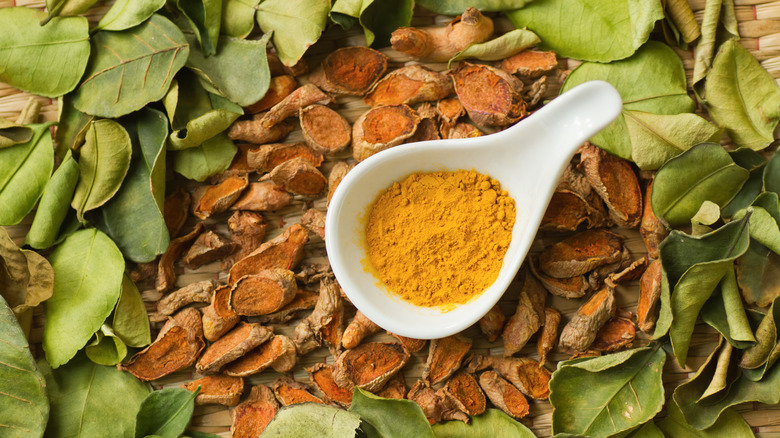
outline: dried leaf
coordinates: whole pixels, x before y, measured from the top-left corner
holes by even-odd
[[[717,438],[726,436],[734,438],[752,438],[755,436],[750,426],[743,418],[740,414],[733,409],[728,409],[724,410],[715,422],[708,428],[701,430],[694,427],[687,422],[676,403],[669,403],[667,410],[667,416],[658,423],[658,427],[668,436],[673,437],[682,436],[694,438]]]
[[[524,28],[512,30],[486,42],[471,45],[465,49],[460,51],[448,62],[448,68],[453,61],[464,59],[474,58],[485,61],[497,61],[511,56],[541,42],[538,36],[533,32]]]
[[[195,36],[200,44],[198,46],[190,42],[190,47],[194,49],[190,56],[199,48],[205,56],[213,56],[216,52],[220,32],[222,8],[222,0],[176,0],[176,6],[188,23]]]
[[[330,18],[345,29],[352,27],[355,23],[360,23],[363,28],[367,46],[383,47],[389,45],[392,31],[400,27],[410,26],[413,13],[414,2],[407,0],[400,2],[390,2],[379,0],[336,0],[329,14]],[[462,9],[452,16],[461,13]]]
[[[282,63],[287,66],[292,66],[299,61],[308,47],[318,40],[327,23],[330,1],[326,0],[265,0],[257,8],[256,19],[263,32],[267,34],[273,32],[273,42]],[[290,29],[296,29],[292,33]]]
[[[127,355],[127,347],[121,339],[117,337],[109,325],[104,324],[94,335],[93,339],[87,344],[84,350],[87,357],[92,361],[101,365],[114,366],[121,362]]]
[[[70,151],[68,151],[65,158],[46,185],[37,208],[36,214],[25,239],[25,243],[36,249],[46,249],[53,245],[60,233],[60,229],[69,209],[71,200],[79,178],[79,164],[74,160]]]
[[[484,414],[471,417],[471,423],[467,424],[459,421],[451,421],[444,423],[436,423],[432,428],[436,436],[440,438],[457,438],[480,437],[509,438],[532,438],[536,436],[531,430],[521,423],[514,420],[502,412],[496,409],[488,409]]]
[[[771,192],[761,193],[753,202],[751,208],[752,212],[749,220],[750,226],[750,235],[752,239],[767,247],[776,254],[780,254],[780,221],[780,199],[777,193]],[[742,210],[734,214],[733,220],[739,220],[747,214],[747,210]]]
[[[151,343],[150,326],[146,308],[138,288],[128,276],[124,275],[122,279],[122,286],[121,293],[115,308],[112,323],[112,328],[115,334],[126,344],[131,347],[143,347]]]
[[[743,297],[748,304],[753,304],[763,307],[769,306],[773,299],[780,295],[780,256],[755,240],[751,240],[747,252],[736,260],[736,271],[738,283]]]
[[[428,438],[433,438],[434,434],[422,410],[418,404],[409,400],[399,400],[383,398],[355,387],[352,397],[352,403],[349,408],[349,412],[359,415],[362,423],[361,427],[369,438],[389,438],[401,436]]]
[[[8,236],[7,232],[4,228],[0,233],[0,294],[19,319],[20,314],[31,309],[52,296],[53,290],[54,272],[48,261],[37,253],[27,250],[21,250]]]
[[[247,37],[253,30],[255,21],[254,16],[257,6],[261,0],[223,0],[222,4],[221,29],[222,33],[229,36],[242,39]]]
[[[128,29],[138,25],[150,18],[155,12],[164,6],[166,0],[118,0],[112,4],[110,9],[104,14],[93,30],[93,31],[100,30],[118,31]]]
[[[286,407],[279,410],[274,418],[263,430],[261,437],[284,436],[292,436],[300,438],[351,438],[356,436],[356,432],[361,423],[360,415],[327,405],[315,403],[302,403]]]
[[[775,152],[767,163],[763,178],[764,191],[773,192],[780,195],[780,154],[776,150]]]
[[[199,392],[199,388],[193,392],[180,388],[165,388],[151,393],[143,400],[136,415],[135,432],[135,438],[143,438],[150,435],[158,436],[164,438],[178,438],[188,426],[194,410],[194,401]]]
[[[230,165],[238,149],[225,133],[221,133],[205,141],[199,146],[176,152],[174,156],[174,170],[178,173],[189,179],[198,181],[202,181],[227,169]]]
[[[31,128],[0,117],[0,149],[22,143],[25,143],[32,139],[34,133]]]
[[[728,270],[719,284],[719,294],[717,290],[705,304],[701,312],[702,319],[721,333],[730,344],[739,349],[744,349],[755,343],[756,339],[753,334],[752,328],[745,310],[734,270]]]
[[[776,310],[775,305],[779,299],[776,298],[756,329],[755,335],[756,343],[743,351],[739,365],[743,369],[743,375],[754,381],[760,381],[766,373],[775,363],[780,356],[780,344],[778,341],[778,320],[780,320],[780,304]]]

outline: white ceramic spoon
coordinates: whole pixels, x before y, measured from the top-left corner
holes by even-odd
[[[329,205],[326,219],[325,238],[329,261],[340,285],[353,304],[371,320],[386,330],[404,336],[421,339],[441,338],[459,332],[477,322],[500,298],[518,271],[532,243],[542,218],[565,167],[578,148],[586,141],[617,118],[622,108],[622,101],[617,91],[607,82],[592,81],[576,87],[553,100],[531,116],[503,131],[477,138],[428,141],[398,146],[371,156],[350,171],[339,185]],[[473,170],[496,179],[515,201],[517,213],[511,241],[496,281],[478,297],[447,312],[434,308],[419,307],[404,301],[380,287],[378,279],[363,268],[368,259],[365,249],[365,220],[370,206],[381,191],[412,173],[460,169]]]

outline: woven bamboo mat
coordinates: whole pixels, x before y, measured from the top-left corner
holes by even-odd
[[[780,82],[780,1],[735,0],[742,44],[756,56],[764,67]],[[668,397],[676,386],[691,377],[713,349],[718,339],[717,333],[705,324],[699,323],[692,339],[687,368],[681,369],[672,358],[668,359],[664,372],[664,381]],[[780,407],[744,403],[736,408],[761,438],[780,438]],[[365,44],[360,30],[343,31],[335,26],[326,31],[320,41],[311,48],[305,57],[312,68],[327,54],[338,47]],[[230,411],[222,405],[197,406],[193,420],[194,429],[229,437]],[[291,205],[272,214],[265,214],[269,227],[268,238],[274,237],[289,224],[296,223],[305,210],[312,207],[325,210],[325,200],[308,201],[297,198]],[[548,437],[550,433],[551,408],[548,402],[531,401],[531,414],[521,421],[540,437]],[[0,82],[0,116],[15,119],[30,96]],[[215,263],[193,271],[177,265],[177,287],[206,279],[225,280],[226,274]],[[304,369],[320,362],[333,363],[333,358],[326,349],[320,349],[300,358],[293,375],[298,381],[309,381]],[[358,98],[343,97],[338,99],[338,111],[352,123],[369,108]],[[472,327],[464,332],[475,341],[471,352],[502,354],[501,341],[490,343],[483,338],[478,328]],[[637,281],[618,288],[618,308],[632,312],[636,310],[638,289]],[[626,238],[625,243],[634,260],[644,256],[646,250],[638,232],[633,230],[616,229]],[[420,377],[428,348],[416,354],[403,371],[409,387]],[[194,378],[192,368],[152,382],[155,388],[175,387]],[[304,262],[321,263],[326,261],[324,242],[314,237],[307,246],[307,257]],[[580,301],[553,297],[550,304],[564,314],[564,321],[579,308]],[[411,24],[418,26],[446,23],[450,18],[419,11]],[[561,239],[563,235],[552,233],[539,233],[531,250],[532,254]],[[517,289],[512,285],[499,303],[507,315],[513,314],[517,301]],[[33,96],[43,104],[42,119],[57,120],[57,100]],[[31,215],[18,225],[6,228],[16,243],[21,244],[32,219]],[[0,7],[21,6],[44,9],[44,0],[0,0]],[[138,284],[149,309],[154,310],[154,303],[160,297],[151,284]],[[40,344],[43,323],[42,308],[36,309],[31,341]],[[248,384],[270,383],[280,375],[274,371],[267,370],[246,380]],[[411,60],[407,57],[390,49],[381,49],[390,59],[390,68],[396,68]],[[694,52],[678,50],[689,78],[692,74]],[[107,2],[89,11],[86,17],[95,22],[108,10]],[[275,332],[292,336],[297,319],[275,328]],[[706,0],[688,0],[700,21]],[[348,158],[348,154],[328,158],[321,168],[326,176],[335,161]],[[506,18],[497,18],[496,33],[502,33],[513,28]],[[537,358],[533,340],[519,355]],[[561,83],[551,83],[546,98],[557,96]],[[392,341],[396,340],[382,333],[370,337],[366,341]],[[294,131],[285,142],[303,141],[300,131]],[[551,356],[552,361],[568,359],[567,355],[555,351]],[[446,63],[424,64],[437,71],[446,69]],[[225,217],[219,217],[213,222],[223,232]],[[563,68],[572,68],[579,63],[562,59]],[[636,345],[648,343],[647,336],[640,335]],[[41,352],[38,346],[33,345],[33,351]],[[307,83],[304,76],[298,82]]]

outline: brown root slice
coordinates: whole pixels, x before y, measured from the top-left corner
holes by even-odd
[[[614,288],[619,284],[620,284],[639,279],[648,267],[649,261],[648,257],[646,256],[632,262],[622,270],[608,275],[604,282]]]
[[[494,342],[502,332],[507,319],[505,315],[497,303],[479,320],[479,325],[480,329],[489,342]]]
[[[479,415],[485,412],[486,408],[486,399],[485,395],[476,379],[472,374],[464,372],[458,372],[449,379],[443,389],[443,392],[448,398],[452,402],[462,411],[471,416]]]
[[[232,438],[256,438],[274,417],[279,407],[279,405],[271,389],[264,385],[256,385],[251,388],[246,399],[231,411],[232,422],[230,430]]]
[[[147,381],[157,379],[190,366],[197,360],[198,356],[205,346],[203,338],[203,331],[199,312],[193,308],[188,308],[179,312],[167,321],[152,344],[132,357],[127,363],[118,365],[118,369],[129,372],[139,379]]]
[[[229,284],[234,284],[237,280],[245,275],[255,274],[267,269],[278,268],[292,270],[304,256],[304,246],[308,239],[308,232],[299,224],[294,224],[289,227],[279,236],[263,244],[247,256],[234,264],[229,270]]]
[[[617,351],[631,346],[636,336],[636,328],[633,322],[629,319],[615,316],[605,323],[597,333],[595,339],[591,345],[591,349],[605,353]]]
[[[248,179],[244,176],[234,176],[228,178],[216,185],[208,187],[203,194],[194,210],[194,214],[201,219],[206,219],[211,216],[226,211],[241,195],[241,194],[248,185]]]
[[[444,380],[451,376],[456,370],[460,368],[463,359],[471,348],[472,340],[458,334],[439,339],[431,340],[429,352],[424,369],[422,373],[422,379],[428,381],[433,385]]]
[[[284,188],[271,182],[254,182],[249,184],[248,188],[236,202],[231,207],[232,210],[245,211],[256,211],[260,212],[267,211],[274,211],[289,205],[293,198]]]
[[[540,282],[526,269],[521,272],[522,285],[516,310],[507,322],[502,333],[502,337],[504,345],[504,356],[511,356],[520,351],[544,323],[544,310],[547,292]]]
[[[458,119],[462,117],[465,113],[465,109],[457,97],[456,97],[439,100],[436,107],[436,112],[442,124],[442,131],[447,131],[457,123]]]
[[[398,339],[404,349],[411,354],[422,350],[425,346],[428,341],[426,340],[406,337],[392,333],[388,332],[388,334]]]
[[[551,377],[551,373],[536,361],[526,358],[476,355],[467,360],[466,371],[471,373],[488,368],[492,368],[499,374],[510,382],[515,386],[525,395],[534,399],[541,400],[547,399],[549,395],[549,381]]]
[[[261,172],[269,172],[281,164],[294,158],[300,157],[303,158],[315,167],[321,166],[324,158],[321,153],[314,150],[302,142],[286,144],[284,143],[277,143],[262,145],[248,150],[247,155],[247,163],[251,169]]]
[[[247,175],[254,171],[248,166],[247,156],[248,150],[254,145],[246,144],[236,144],[237,151],[228,169],[222,173],[225,177],[234,175]],[[217,176],[214,178],[224,179],[224,177]]]
[[[222,265],[223,269],[229,269],[235,260],[240,260],[248,255],[262,244],[265,237],[267,226],[262,215],[258,213],[249,211],[237,211],[232,214],[228,220],[228,228],[231,239],[238,247],[230,259],[225,261]],[[251,184],[248,193],[253,189]]]
[[[183,307],[193,303],[209,303],[212,298],[215,282],[211,280],[206,280],[190,284],[177,290],[172,292],[160,300],[157,304],[157,313],[150,315],[150,322],[161,322],[166,320],[168,316],[172,315],[178,310]]]
[[[359,117],[353,126],[352,140],[353,148],[353,157],[357,161],[361,161],[378,152],[400,144],[414,135],[420,122],[420,118],[415,111],[405,104],[374,107]]]
[[[260,122],[263,127],[270,128],[280,123],[289,117],[297,115],[300,109],[319,102],[326,103],[330,101],[330,97],[321,90],[315,84],[307,84],[300,87],[291,93],[265,113]]]
[[[307,285],[320,282],[323,278],[335,278],[329,263],[319,263],[317,264],[304,264],[300,266],[295,274],[296,280]]]
[[[406,399],[407,390],[405,378],[402,371],[399,370],[385,385],[383,388],[375,393],[379,397],[395,399]]]
[[[273,335],[273,331],[266,327],[256,324],[240,322],[238,326],[220,338],[208,347],[196,364],[196,370],[201,373],[205,374],[216,373],[224,365],[242,356],[246,353],[270,339]]]
[[[244,108],[245,114],[255,114],[269,109],[280,102],[297,88],[298,84],[296,80],[293,76],[284,74],[284,75],[275,76],[271,78],[269,87],[263,98],[257,102]]]
[[[446,75],[432,71],[417,64],[398,68],[382,78],[362,100],[370,106],[403,104],[412,105],[422,102],[439,100],[445,98],[453,92],[452,82]]]
[[[236,406],[239,402],[244,390],[244,380],[239,377],[234,377],[222,375],[211,375],[190,382],[181,386],[189,391],[194,392],[200,385],[201,389],[195,399],[195,405],[214,404],[218,404],[226,406]]]
[[[310,392],[310,387],[294,380],[286,376],[278,377],[272,384],[274,394],[281,405],[286,406],[302,403],[311,402],[325,404],[325,402]]]
[[[328,181],[320,171],[305,159],[301,157],[296,157],[279,165],[268,174],[268,178],[276,184],[283,187],[288,191],[306,197],[316,197],[326,191]]]
[[[613,263],[602,265],[592,270],[587,276],[591,289],[597,289],[603,284],[607,282],[611,287],[615,287],[614,279],[632,267],[630,252],[624,247],[619,260]],[[630,275],[630,273],[626,273],[626,275]]]
[[[652,181],[647,186],[644,199],[644,205],[642,217],[639,230],[648,252],[648,256],[653,259],[659,258],[658,245],[665,239],[669,232],[659,217],[654,214],[651,203]]]
[[[294,343],[287,336],[281,335],[274,335],[272,339],[249,351],[241,357],[227,364],[222,368],[222,372],[229,376],[233,376],[244,377],[259,373],[270,367],[274,368],[277,372],[289,372],[297,361],[297,354]]]
[[[561,189],[557,189],[554,193],[542,219],[540,226],[541,229],[558,231],[576,231],[581,224],[585,223],[587,228],[591,228],[603,225],[603,215],[592,207],[587,200],[577,193],[569,190]]]
[[[333,376],[338,385],[347,388],[351,388],[355,386],[370,392],[375,392],[382,388],[408,361],[411,356],[397,343],[380,343],[372,342],[362,344],[351,350],[346,350],[338,356],[333,366]]]
[[[321,328],[318,336],[320,341],[328,347],[332,356],[336,357],[340,354],[345,322],[345,312],[342,300],[343,291],[338,286],[339,296],[336,308],[332,318],[330,322],[326,324]]]
[[[305,59],[299,59],[293,66],[289,66],[282,63],[277,53],[273,52],[267,52],[267,60],[271,76],[288,75],[296,77],[303,75],[309,72],[309,68]]]
[[[640,224],[643,208],[642,195],[637,176],[627,161],[612,155],[594,145],[588,144],[580,150],[581,160],[580,166],[584,169],[587,180],[608,207],[609,211],[609,216],[618,226],[626,228],[633,228]]]
[[[501,70],[489,66],[461,61],[458,68],[449,73],[453,78],[458,98],[474,122],[480,125],[495,126],[504,126],[514,123],[527,115],[526,104],[522,97],[523,84],[519,79]]]
[[[460,411],[444,394],[442,390],[436,391],[431,388],[428,382],[419,379],[410,389],[407,396],[408,399],[415,402],[422,408],[423,412],[430,424],[434,424],[444,420],[458,420],[468,424],[470,417],[464,412]]]
[[[210,305],[202,308],[203,317],[202,322],[204,335],[207,340],[214,342],[231,329],[238,323],[239,317],[229,305],[230,293],[230,287],[226,286],[222,286],[215,290]]]
[[[546,76],[544,76],[534,81],[523,93],[523,98],[526,102],[529,109],[534,107],[541,101],[545,94],[547,90],[548,86],[548,80]]]
[[[547,360],[547,355],[554,349],[557,344],[558,338],[558,331],[561,320],[561,316],[560,312],[553,308],[547,307],[545,309],[545,318],[543,327],[537,341],[537,352],[539,356],[539,365],[543,367]]]
[[[497,66],[508,73],[514,74],[532,79],[538,78],[551,72],[558,67],[557,55],[552,51],[524,50],[499,62]]]
[[[427,27],[419,28],[403,27],[396,30],[391,34],[391,45],[394,50],[407,54],[415,58],[433,62],[445,62],[470,45],[487,41],[493,34],[494,26],[491,19],[483,15],[475,8],[469,7],[462,15],[458,16],[445,26],[439,27]]]
[[[440,133],[435,121],[431,118],[422,118],[416,130],[414,135],[407,140],[406,143],[435,140],[441,139]]]
[[[330,94],[354,95],[363,95],[380,79],[387,69],[388,57],[377,51],[366,47],[352,46],[335,50],[326,57],[318,68],[313,71],[309,78],[312,82]]]
[[[325,238],[325,226],[326,212],[312,208],[307,210],[301,217],[300,222],[304,227],[324,240]]]
[[[604,229],[588,230],[569,237],[560,242],[546,248],[540,255],[539,260],[541,272],[556,278],[568,278],[584,274],[600,266],[618,262],[623,256],[623,238],[619,235]]]
[[[352,349],[359,345],[361,341],[372,334],[377,332],[382,329],[358,310],[355,315],[354,319],[346,326],[342,339],[342,344],[345,349]]]
[[[239,316],[253,316],[270,314],[278,311],[293,300],[298,290],[293,272],[285,269],[273,268],[254,274],[241,277],[233,286],[230,293],[230,306]]]
[[[442,136],[449,139],[462,138],[470,138],[479,137],[483,135],[482,131],[481,131],[475,126],[469,123],[463,122],[459,122],[454,126],[447,131],[446,136]]]
[[[228,137],[232,140],[244,141],[255,144],[265,144],[279,141],[285,138],[288,134],[294,130],[296,124],[286,121],[282,121],[271,127],[264,127],[261,122],[267,113],[254,114],[251,120],[236,120],[227,131]]]
[[[323,329],[335,319],[343,318],[343,306],[340,295],[339,287],[335,280],[329,279],[323,279],[320,284],[319,296],[316,304],[311,314],[300,321],[296,327],[293,340],[300,355],[306,354],[320,346],[323,338]]]
[[[351,404],[353,392],[347,388],[339,386],[334,380],[331,366],[324,363],[317,363],[312,367],[306,369],[314,386],[324,395],[325,402],[337,405],[344,408],[348,408]]]
[[[211,230],[207,230],[198,237],[184,256],[183,260],[186,266],[190,269],[196,269],[204,265],[224,258],[230,255],[237,249],[237,245]]]
[[[658,304],[661,293],[662,275],[663,268],[660,260],[653,260],[649,265],[643,274],[640,280],[639,296],[637,308],[637,324],[642,331],[649,333],[654,329],[656,321],[658,317]]]
[[[319,294],[314,292],[299,289],[298,292],[291,302],[278,311],[268,315],[263,315],[257,318],[262,323],[283,323],[288,321],[294,317],[299,311],[309,310],[314,308],[319,298]]]
[[[554,295],[570,299],[575,298],[579,298],[585,295],[591,289],[587,279],[584,275],[581,275],[568,278],[557,278],[546,275],[542,272],[538,265],[538,258],[534,257],[529,264],[533,275],[538,279],[548,292]]]
[[[525,397],[517,388],[494,371],[490,370],[481,374],[479,378],[479,383],[492,404],[510,416],[516,419],[520,419],[528,415],[530,409],[528,401]]]
[[[336,111],[328,107],[321,105],[311,105],[299,110],[299,119],[305,142],[314,150],[327,155],[333,154],[341,151],[347,148],[351,141],[351,136],[352,128],[348,121]]]
[[[329,203],[336,189],[340,183],[346,175],[355,165],[355,163],[349,163],[342,161],[338,161],[333,167],[328,177],[328,190],[327,199]]]
[[[160,258],[158,264],[158,269],[156,283],[156,290],[163,293],[173,287],[176,279],[176,275],[174,269],[174,263],[194,240],[199,236],[205,227],[202,223],[198,223],[190,233],[171,240],[165,252]]]
[[[180,186],[178,190],[167,196],[164,201],[163,214],[165,224],[171,238],[177,236],[179,231],[186,221],[191,203],[191,197],[189,193]]]
[[[598,331],[615,313],[616,309],[614,291],[611,287],[607,286],[595,293],[580,307],[576,313],[563,329],[560,338],[560,345],[563,349],[582,352],[589,348],[595,339]]]

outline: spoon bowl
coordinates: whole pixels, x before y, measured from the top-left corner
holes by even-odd
[[[420,339],[437,339],[459,332],[475,323],[495,305],[516,275],[533,241],[542,218],[565,167],[578,148],[587,140],[609,124],[621,113],[622,101],[617,91],[608,82],[592,81],[576,87],[555,99],[527,118],[507,129],[490,135],[474,138],[427,141],[398,146],[375,154],[359,164],[345,176],[333,195],[326,217],[325,240],[328,257],[337,280],[350,300],[364,315],[384,329],[403,336]],[[498,180],[515,202],[517,212],[510,242],[496,281],[480,295],[449,310],[416,306],[387,291],[365,265],[368,261],[365,239],[365,226],[370,207],[380,192],[414,172],[455,171],[460,169],[474,170]]]

